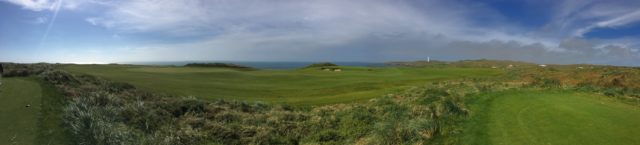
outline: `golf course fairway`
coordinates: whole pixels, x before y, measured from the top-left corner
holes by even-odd
[[[467,144],[580,144],[584,145],[591,144],[640,144],[640,138],[636,136],[640,133],[640,108],[615,101],[609,98],[592,94],[580,93],[569,91],[529,90],[511,90],[503,92],[494,93],[483,96],[472,104],[474,115],[468,124],[464,139]]]
[[[40,109],[41,88],[37,82],[22,78],[18,79],[11,78],[7,79],[5,78],[2,85],[0,88],[0,105],[4,107],[0,112],[0,123],[2,127],[0,133],[0,135],[4,138],[0,139],[0,144],[34,144],[37,133],[37,119]],[[29,107],[24,106],[29,104],[33,105]]]
[[[0,144],[5,145],[19,145],[42,144],[70,144],[69,138],[62,127],[62,107],[63,102],[60,97],[62,97],[52,86],[42,85],[36,78],[3,78],[0,87],[0,106],[4,107],[0,111]]]
[[[379,68],[341,66],[342,72],[329,72],[316,68],[285,70],[267,70],[245,71],[222,68],[183,67],[142,66],[132,65],[68,65],[62,68],[72,73],[87,74],[104,78],[114,81],[130,83],[140,89],[152,92],[184,96],[193,96],[205,99],[219,99],[250,101],[259,101],[275,103],[284,103],[307,106],[364,101],[387,94],[395,90],[403,90],[409,87],[421,85],[434,81],[478,77],[488,77],[497,76],[503,73],[499,70],[487,68],[395,68],[391,67]]]

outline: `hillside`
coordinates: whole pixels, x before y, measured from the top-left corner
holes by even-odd
[[[426,61],[401,62],[389,62],[385,64],[392,66],[411,67],[453,67],[474,68],[490,68],[494,67],[498,68],[519,67],[528,67],[537,66],[537,64],[533,63],[517,61],[503,60],[493,60],[482,59],[478,60],[472,60],[450,61],[440,61],[436,60]]]

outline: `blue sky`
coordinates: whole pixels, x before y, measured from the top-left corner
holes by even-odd
[[[0,0],[0,61],[25,62],[103,63],[118,62],[147,61],[227,60],[236,61],[367,61],[371,62],[419,60],[428,58],[444,60],[477,59],[504,59],[528,61],[540,63],[588,63],[638,66],[640,59],[640,1],[628,0],[489,0],[485,1],[471,0],[187,0],[183,1],[169,0]]]

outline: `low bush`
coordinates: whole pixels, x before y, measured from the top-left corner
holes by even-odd
[[[538,77],[540,78],[536,78],[529,84],[532,86],[538,87],[551,88],[557,88],[562,87],[562,84],[560,80],[554,78],[542,77]]]
[[[333,63],[327,62],[323,62],[321,63],[317,63],[311,64],[305,67],[305,68],[309,68],[322,67],[334,67],[339,65]]]
[[[25,64],[7,63],[3,63],[2,66],[2,70],[3,70],[1,75],[4,77],[24,77],[33,75],[37,75],[47,71],[51,71],[53,69],[53,65],[49,64],[42,63],[30,64]]]

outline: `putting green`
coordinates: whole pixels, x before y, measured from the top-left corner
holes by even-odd
[[[602,96],[568,91],[528,90],[512,90],[503,92],[486,95],[472,103],[473,117],[467,125],[466,136],[462,139],[468,144],[579,144],[583,145],[596,144],[640,144],[640,138],[636,136],[640,134],[640,112],[639,107],[628,105]]]

